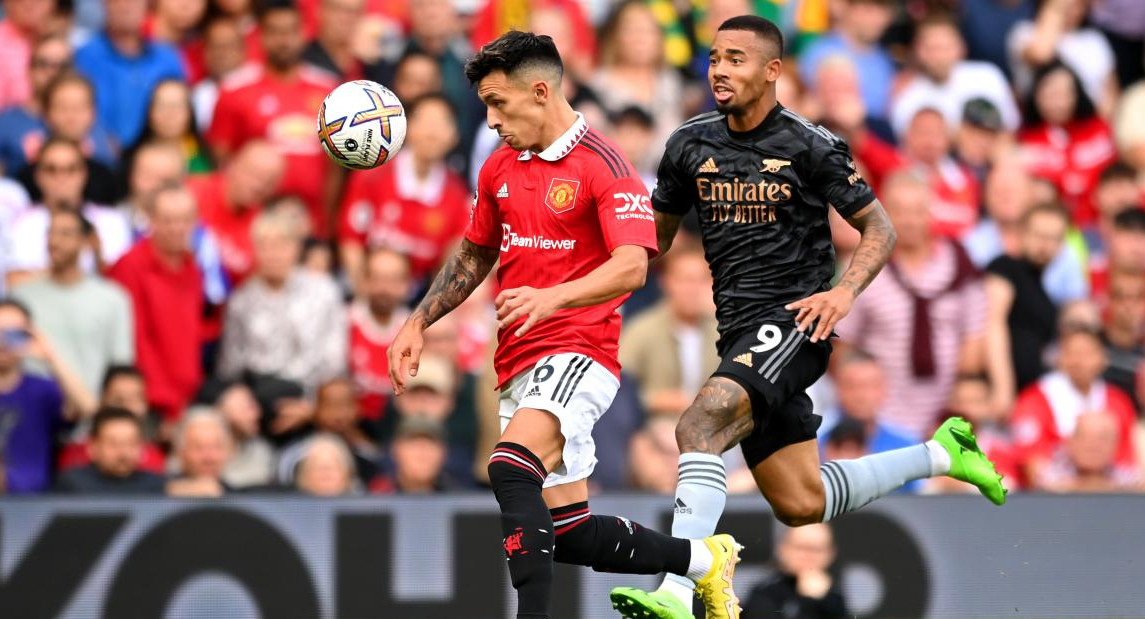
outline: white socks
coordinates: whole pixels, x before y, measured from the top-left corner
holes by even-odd
[[[851,460],[840,460],[823,463],[820,468],[826,498],[823,521],[829,521],[845,513],[856,510],[872,501],[897,489],[910,481],[946,474],[950,468],[950,456],[940,444],[932,440],[923,444],[871,455]]]
[[[690,610],[694,594],[694,581],[704,576],[710,567],[713,556],[701,540],[713,534],[726,502],[726,475],[723,461],[720,456],[697,453],[685,453],[679,457],[679,471],[673,522],[671,532],[673,537],[692,540],[692,557],[687,576],[668,574],[659,589],[672,593]]]

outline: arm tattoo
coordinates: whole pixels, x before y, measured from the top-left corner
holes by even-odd
[[[861,233],[860,242],[847,269],[838,282],[838,286],[847,288],[856,296],[864,290],[881,270],[889,259],[897,238],[894,228],[880,202],[876,201],[872,202],[873,208],[863,215],[849,218],[848,222]]]
[[[413,316],[420,316],[426,328],[458,306],[476,289],[485,278],[499,257],[499,250],[478,245],[463,238],[460,248],[445,264],[434,280],[429,290],[415,311]]]
[[[739,384],[727,378],[713,377],[706,382],[693,403],[683,414],[676,431],[678,446],[682,452],[697,452],[719,455],[749,435],[754,426],[748,394]]]
[[[682,216],[669,214],[657,211],[654,215],[656,228],[658,251],[658,257],[662,257],[670,248],[677,233],[679,227],[682,220]]]

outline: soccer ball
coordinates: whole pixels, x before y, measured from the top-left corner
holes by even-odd
[[[344,167],[355,169],[369,169],[382,165],[401,149],[406,135],[407,121],[403,104],[391,90],[375,82],[364,80],[342,83],[327,95],[319,109],[317,121],[318,135],[324,149],[335,162]]]

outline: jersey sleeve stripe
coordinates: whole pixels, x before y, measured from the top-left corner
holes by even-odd
[[[615,166],[601,151],[587,140],[582,140],[581,143],[584,147],[598,155],[607,165],[615,178],[620,178],[620,175]]]
[[[590,131],[586,136],[592,143],[600,148],[607,154],[608,154],[617,165],[619,169],[623,171],[625,176],[631,176],[631,171],[624,158],[619,154],[595,133]]]

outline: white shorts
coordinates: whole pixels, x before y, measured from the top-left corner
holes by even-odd
[[[609,370],[586,355],[575,353],[557,353],[539,360],[533,367],[520,373],[509,381],[501,391],[499,409],[502,433],[519,408],[528,408],[546,411],[557,417],[565,442],[562,454],[562,463],[548,475],[543,485],[549,487],[571,483],[589,477],[596,466],[595,445],[592,435],[594,425],[610,406],[619,388],[619,381]]]

